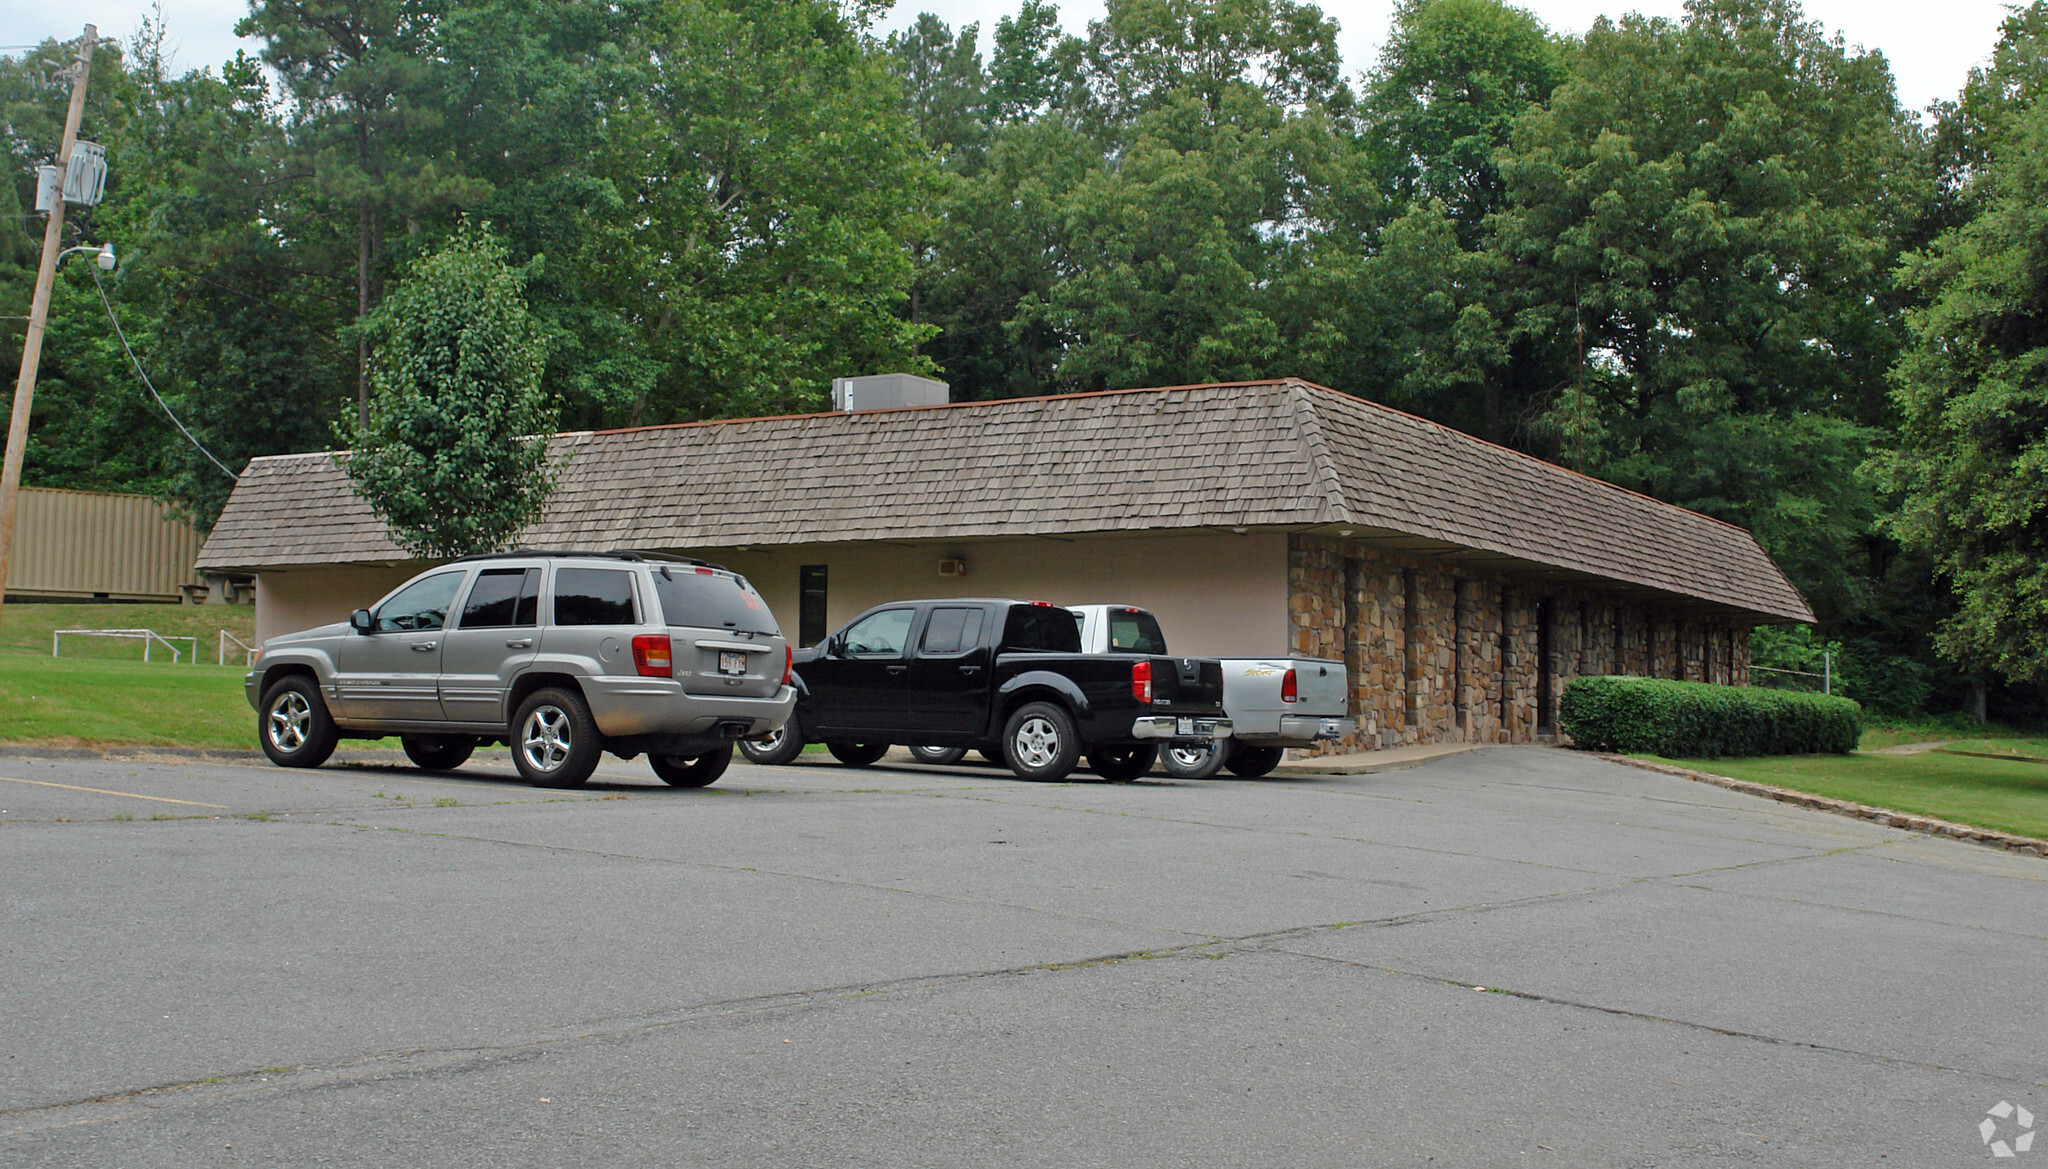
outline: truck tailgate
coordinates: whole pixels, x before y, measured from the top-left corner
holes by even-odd
[[[1225,689],[1222,663],[1212,658],[1179,658],[1153,655],[1150,660],[1154,706],[1162,710],[1217,711],[1222,707]]]
[[[1346,671],[1342,662],[1331,659],[1286,658],[1262,658],[1258,659],[1226,659],[1223,663],[1225,678],[1225,704],[1231,716],[1243,726],[1268,732],[1277,730],[1281,716],[1340,717],[1347,713],[1349,700]],[[1283,690],[1290,670],[1294,677],[1295,702],[1284,701]]]

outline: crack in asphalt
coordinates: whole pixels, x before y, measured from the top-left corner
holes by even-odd
[[[1495,986],[1480,986],[1461,979],[1306,952],[1273,947],[1266,951],[1314,961],[1368,970],[1472,992],[1481,991],[1526,1001],[1669,1026],[1775,1046],[1799,1048],[1882,1064],[1974,1076],[1997,1083],[2036,1088],[2048,1088],[2048,1083],[1976,1068],[1900,1058],[1849,1047],[1790,1038],[1577,1000],[1555,995]]]

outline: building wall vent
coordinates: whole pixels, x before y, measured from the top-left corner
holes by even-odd
[[[835,378],[832,387],[832,403],[834,411],[855,411],[944,404],[949,402],[949,384],[943,381],[902,373],[892,373],[857,377]]]

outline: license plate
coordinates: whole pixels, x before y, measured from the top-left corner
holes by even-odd
[[[1190,717],[1180,717],[1177,719],[1176,734],[1183,736],[1190,736],[1195,733],[1194,720]]]
[[[718,669],[721,674],[728,675],[743,675],[746,670],[746,656],[745,652],[721,651],[719,657]]]

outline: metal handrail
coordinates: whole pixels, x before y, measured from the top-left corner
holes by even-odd
[[[1823,652],[1823,672],[1819,673],[1785,668],[1756,665],[1752,664],[1750,668],[1753,671],[1817,678],[1823,680],[1823,694],[1831,694],[1832,673],[1831,662],[1831,652]]]
[[[174,664],[183,660],[181,651],[170,643],[176,639],[191,642],[192,661],[197,664],[197,637],[190,635],[161,635],[150,629],[119,629],[105,630],[83,629],[53,629],[53,657],[61,657],[61,637],[66,634],[75,635],[138,639],[144,640],[144,662],[149,661],[152,643],[161,643],[172,652]]]
[[[250,656],[254,654],[255,648],[242,641],[235,635],[222,628],[219,632],[219,643],[218,664],[225,666],[225,653],[226,645],[230,640],[245,653],[245,666],[249,664]]]

